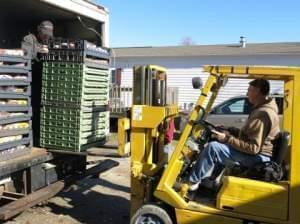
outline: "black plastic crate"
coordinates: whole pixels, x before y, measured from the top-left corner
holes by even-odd
[[[55,38],[50,40],[48,44],[49,52],[46,56],[45,54],[42,59],[45,61],[57,61],[80,62],[84,62],[87,60],[93,60],[93,62],[97,64],[101,64],[106,67],[109,67],[110,52],[108,48],[100,47],[96,46],[93,44],[85,40],[79,40],[69,39]]]

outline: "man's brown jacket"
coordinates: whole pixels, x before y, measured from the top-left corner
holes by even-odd
[[[272,142],[276,137],[280,130],[279,126],[279,122],[278,109],[275,100],[270,98],[267,102],[254,108],[250,114],[247,121],[240,131],[237,137],[229,134],[226,137],[227,141],[226,143],[230,145],[236,149],[242,152],[253,155],[260,154],[272,157],[273,150],[273,146]]]

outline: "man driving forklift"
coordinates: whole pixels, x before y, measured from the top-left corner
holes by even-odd
[[[157,108],[138,105],[133,106],[133,113],[131,133],[131,160],[131,224],[151,223],[170,224],[174,223],[183,224],[216,224],[226,224],[230,223],[239,224],[261,223],[268,224],[300,224],[300,216],[298,210],[300,198],[299,154],[300,134],[299,121],[300,106],[298,106],[299,98],[300,79],[300,68],[296,67],[261,66],[204,66],[204,71],[210,73],[203,87],[200,81],[193,82],[193,88],[201,89],[199,96],[168,164],[161,169],[157,169],[157,163],[154,156],[155,148],[149,148],[150,144],[155,143],[153,128],[157,128],[162,118],[156,119],[155,123],[148,122],[158,116],[153,116],[155,109],[164,117],[166,108]],[[190,184],[186,182],[186,177],[189,177],[198,158],[203,156],[207,143],[211,142],[211,131],[218,128],[206,121],[207,116],[221,89],[228,81],[241,78],[248,79],[282,80],[284,85],[283,128],[277,135],[279,127],[267,119],[277,119],[276,106],[268,96],[269,88],[260,88],[266,85],[251,82],[248,93],[248,97],[255,106],[246,124],[236,136],[233,132],[228,133],[221,139],[217,132],[215,137],[220,138],[222,144],[230,145],[237,152],[243,153],[243,162],[235,161],[242,166],[235,166],[222,172],[222,185],[212,194],[205,189],[198,189],[197,194],[189,193]],[[260,154],[268,158],[272,154],[269,162],[256,164],[249,169],[241,165],[248,159],[247,155],[254,157]],[[218,160],[215,153],[213,164],[213,169],[217,168]],[[270,140],[276,136],[274,143]],[[269,113],[275,116],[270,118]],[[235,162],[230,154],[231,161]],[[205,162],[210,162],[209,157]],[[259,81],[263,83],[267,81]],[[246,152],[242,151],[246,148]],[[222,158],[226,161],[230,160]]]
[[[236,128],[226,128],[221,126],[218,130],[212,130],[212,138],[218,140],[209,142],[204,148],[199,157],[190,174],[189,179],[191,183],[189,190],[192,191],[196,191],[201,183],[203,185],[203,180],[208,179],[214,174],[213,176],[218,176],[223,168],[234,164],[249,168],[258,163],[270,161],[273,153],[273,145],[272,143],[280,131],[279,124],[278,109],[275,100],[269,97],[270,86],[269,81],[262,79],[255,79],[249,83],[247,95],[249,102],[253,104],[252,110],[244,126],[239,130]]]

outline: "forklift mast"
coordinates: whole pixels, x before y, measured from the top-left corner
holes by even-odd
[[[172,106],[166,105],[167,77],[165,68],[152,65],[146,66],[138,66],[134,68],[133,99],[133,105],[131,111],[130,125],[131,131],[130,133],[131,145],[131,213],[133,213],[143,204],[145,200],[151,201],[153,197],[154,183],[155,176],[165,167],[166,156],[163,151],[164,143],[164,126],[166,126],[166,119],[174,116],[179,113],[177,106]]]
[[[133,105],[138,105],[159,106],[165,106],[166,103],[167,81],[166,69],[158,66],[149,65],[151,66],[138,66],[134,67],[133,82]]]

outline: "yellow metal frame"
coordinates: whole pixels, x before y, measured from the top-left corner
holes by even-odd
[[[240,66],[205,66],[204,70],[210,74],[204,87],[201,91],[200,96],[178,143],[170,161],[162,176],[154,194],[158,198],[176,209],[176,215],[178,223],[242,223],[242,219],[252,220],[256,220],[263,223],[300,223],[300,214],[297,209],[300,203],[300,147],[300,116],[296,116],[300,113],[300,68],[296,67]],[[220,210],[211,206],[207,206],[193,202],[188,202],[184,199],[183,195],[176,191],[173,187],[183,165],[183,158],[186,153],[187,149],[185,145],[187,139],[191,132],[193,123],[201,113],[209,111],[212,104],[221,86],[219,79],[226,78],[245,78],[250,79],[259,78],[263,78],[271,80],[284,80],[284,84],[285,90],[284,94],[285,98],[284,119],[283,129],[291,133],[290,150],[290,177],[288,181],[289,189],[289,213],[286,221],[280,221],[275,219],[267,218],[244,214],[239,214],[232,212]],[[212,88],[218,90],[209,97]],[[209,102],[205,103],[208,98]]]
[[[288,212],[288,199],[289,187],[287,183],[281,182],[277,184],[261,181],[231,176],[225,176],[222,181],[222,186],[217,196],[216,204],[216,208],[223,210],[223,208],[239,213],[250,214],[257,216],[263,217],[274,218],[277,220],[286,220]]]
[[[142,105],[135,105],[132,107],[131,126],[131,152],[132,150],[131,159],[131,191],[132,189],[131,198],[131,213],[135,212],[142,204],[147,190],[145,180],[144,182],[144,177],[148,176],[152,176],[160,169],[163,164],[157,164],[152,161],[153,154],[152,148],[153,144],[152,139],[159,137],[158,127],[166,118],[176,116],[178,113],[178,107],[173,105],[174,106],[167,106],[163,107]]]
[[[128,156],[130,153],[130,143],[127,138],[127,133],[130,129],[130,119],[126,117],[124,117],[118,119],[118,154],[123,157],[124,156]]]
[[[165,74],[167,71],[168,70],[164,67],[163,67],[156,65],[148,65],[147,67],[152,70],[155,70],[159,72],[160,73],[164,72]]]
[[[131,109],[131,133],[130,137],[131,141],[131,211],[132,215],[144,202],[145,198],[152,197],[152,190],[149,184],[149,177],[153,176],[163,168],[165,164],[165,156],[163,151],[164,141],[164,135],[163,130],[160,130],[163,126],[167,118],[173,117],[178,114],[178,107],[173,105],[167,106],[133,105]],[[148,65],[144,67],[135,67],[135,72],[139,72],[139,69],[146,68],[146,70],[151,71],[151,75],[155,74],[157,79],[166,79],[166,69],[162,67],[154,65]],[[157,154],[153,154],[155,150]],[[121,123],[121,129],[123,128]],[[122,135],[122,139],[124,139]]]

